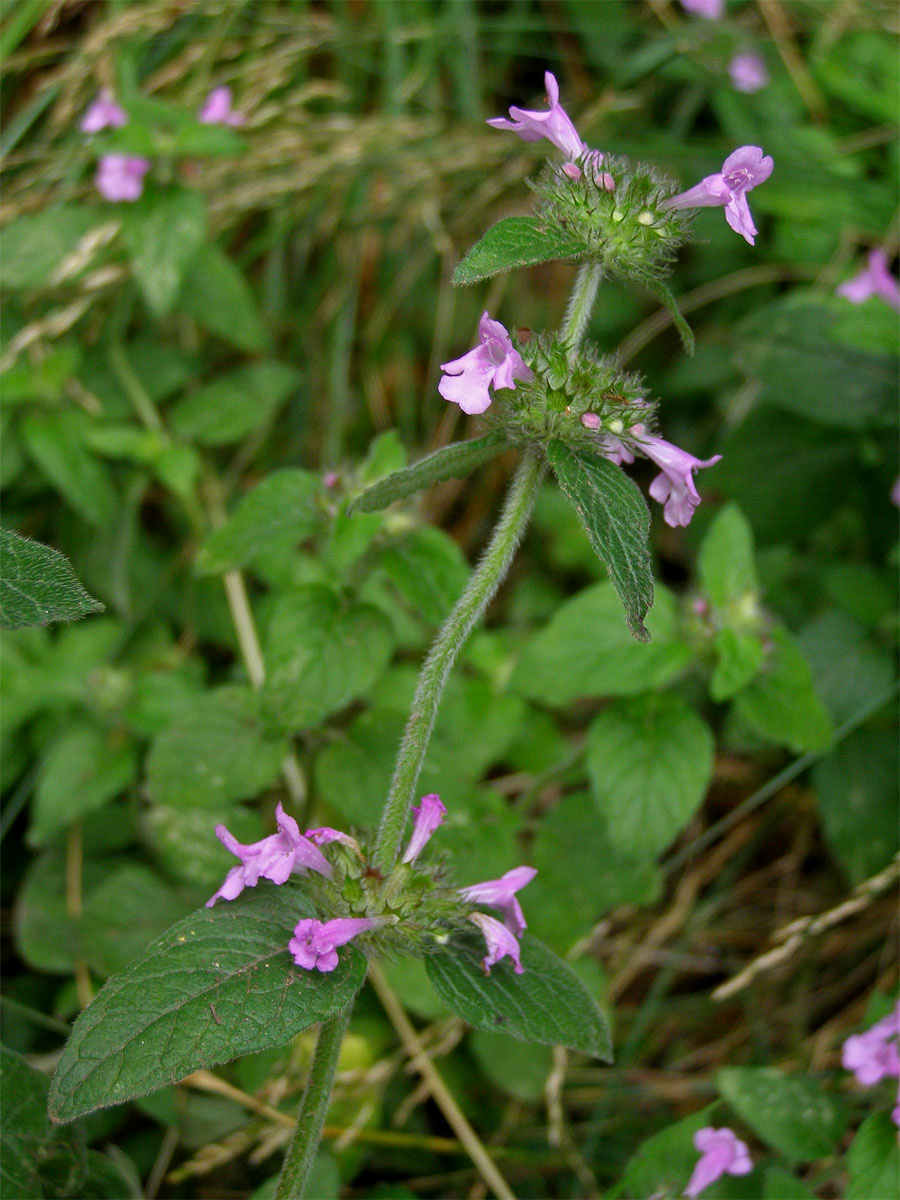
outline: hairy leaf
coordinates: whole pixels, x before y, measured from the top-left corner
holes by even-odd
[[[3,1098],[4,1116],[0,1138],[0,1187],[7,1200],[41,1200],[45,1197],[66,1197],[80,1194],[85,1164],[85,1152],[80,1130],[60,1130],[53,1127],[47,1116],[48,1078],[21,1057],[0,1047],[0,1086]]]
[[[473,284],[506,270],[535,265],[552,260],[580,258],[588,252],[587,246],[576,238],[567,236],[555,229],[549,228],[533,217],[510,217],[497,222],[466,254],[455,269],[452,280],[456,286]]]
[[[73,620],[92,612],[102,611],[104,606],[88,594],[78,580],[67,558],[56,550],[3,528],[0,532],[0,628],[15,629],[27,626],[44,625],[57,620]]]

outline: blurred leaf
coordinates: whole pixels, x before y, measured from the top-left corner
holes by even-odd
[[[829,46],[827,55],[813,59],[813,72],[818,83],[850,110],[875,123],[895,123],[897,114],[894,100],[898,91],[897,59],[889,42],[877,29],[850,29]]]
[[[458,286],[471,285],[503,271],[529,266],[557,259],[572,259],[582,257],[589,250],[583,243],[572,237],[565,236],[558,230],[547,227],[534,217],[512,217],[496,222],[464,256],[454,271],[452,282]]]
[[[484,945],[473,938],[456,940],[425,958],[428,974],[438,993],[454,1012],[476,1028],[505,1033],[524,1041],[548,1045],[560,1044],[608,1062],[613,1057],[607,1021],[582,982],[567,964],[541,943],[526,934],[521,939],[523,974],[515,974],[509,959],[502,959],[486,976],[482,963],[485,953]]]
[[[314,501],[321,487],[320,479],[312,473],[295,467],[271,473],[239,501],[234,511],[225,523],[208,537],[198,553],[197,566],[200,572],[206,574],[218,573],[242,567],[252,562],[258,553],[275,548],[288,548],[305,540],[316,530],[320,518]]]
[[[75,373],[81,360],[81,349],[76,343],[61,342],[39,362],[19,360],[0,375],[4,407],[24,401],[36,400],[54,404],[64,399],[61,394],[64,385]]]
[[[643,1141],[629,1161],[621,1179],[607,1194],[607,1200],[622,1197],[648,1197],[671,1191],[674,1195],[680,1195],[686,1187],[698,1158],[698,1153],[693,1144],[693,1135],[700,1129],[713,1124],[713,1107],[709,1106],[667,1127]]]
[[[548,457],[563,493],[578,513],[593,548],[605,566],[624,606],[629,629],[640,642],[650,641],[650,634],[643,624],[643,619],[653,604],[654,584],[648,544],[650,521],[649,510],[638,488],[619,467],[602,457],[571,450],[561,441],[552,441],[548,448]]]
[[[795,752],[825,748],[831,739],[832,727],[828,714],[814,688],[809,666],[796,643],[784,629],[776,628],[771,631],[771,648],[761,670],[754,680],[735,696],[735,710],[760,733],[777,744],[786,746]]]
[[[43,625],[60,620],[73,620],[92,612],[102,611],[104,606],[88,594],[78,580],[67,558],[56,550],[6,529],[0,529],[0,628],[15,629],[27,626]]]
[[[213,446],[233,444],[268,422],[287,399],[297,388],[302,377],[296,368],[277,362],[261,362],[248,365],[216,379],[175,404],[170,411],[173,427],[180,437]]]
[[[440,624],[466,585],[469,575],[468,565],[457,543],[437,527],[426,526],[412,532],[401,541],[387,549],[381,556],[381,566],[404,596],[425,619],[433,624]]]
[[[621,607],[612,583],[604,582],[588,589],[558,607],[550,622],[528,642],[512,677],[511,689],[546,704],[565,705],[581,697],[630,694],[662,686],[684,670],[693,655],[688,645],[679,638],[677,603],[665,587],[657,587],[654,606],[646,621],[653,640],[648,645],[637,642],[629,636],[621,618]]]
[[[592,721],[588,736],[587,764],[594,800],[604,817],[614,849],[633,858],[656,857],[685,826],[705,797],[713,766],[714,739],[707,725],[684,700],[672,694],[658,693],[614,701]]]
[[[763,1200],[815,1200],[814,1194],[801,1179],[778,1167],[766,1167],[764,1175]]]
[[[552,1053],[548,1047],[526,1043],[502,1033],[479,1029],[473,1032],[469,1039],[469,1046],[482,1071],[489,1080],[509,1096],[524,1103],[532,1103],[541,1099],[549,1075],[553,1067]]]
[[[20,431],[27,450],[49,481],[84,519],[95,525],[112,523],[119,506],[119,502],[107,467],[85,449],[82,437],[86,421],[83,414],[70,410],[51,413],[33,413],[24,417],[20,425]]]
[[[48,1078],[18,1055],[2,1047],[0,1051],[0,1077],[4,1106],[4,1118],[0,1140],[0,1184],[7,1200],[41,1200],[45,1197],[67,1197],[79,1194],[85,1167],[85,1151],[78,1131],[55,1129],[47,1115]]]
[[[137,202],[127,207],[123,215],[122,236],[129,253],[136,278],[150,310],[157,318],[166,315],[173,307],[189,267],[206,235],[207,215],[205,197],[199,192],[176,187],[164,191],[148,189]]]
[[[75,1024],[51,1086],[49,1112],[59,1122],[157,1090],[201,1068],[211,1068],[248,1052],[284,1044],[301,1030],[342,1010],[352,999],[365,977],[365,958],[352,947],[343,947],[336,970],[327,974],[296,969],[286,947],[297,919],[314,911],[300,892],[291,887],[266,888],[196,912],[170,929],[138,961],[107,982]]]
[[[774,1068],[736,1067],[720,1069],[716,1077],[720,1093],[732,1106],[742,1119],[764,1142],[778,1150],[790,1161],[808,1162],[834,1154],[846,1127],[847,1119],[842,1102],[826,1093],[817,1082],[799,1075],[788,1075]]]
[[[730,698],[747,686],[757,674],[765,659],[765,647],[760,637],[751,633],[740,633],[728,628],[717,630],[714,641],[716,656],[716,663],[710,682],[710,697],[720,703]]]
[[[50,850],[39,855],[30,863],[18,892],[14,915],[14,935],[17,954],[36,971],[71,974],[79,952],[77,921],[70,914],[67,893],[65,860],[62,851]],[[111,859],[95,855],[85,857],[82,882],[85,897],[108,873]]]
[[[214,834],[213,815],[208,807],[174,807],[154,803],[144,815],[144,831],[158,865],[175,878],[211,893],[218,888],[228,870],[235,865],[234,857],[227,851]],[[223,823],[240,842],[249,844],[259,840],[272,830],[265,828],[257,812],[235,802],[217,807],[214,815],[218,823]]]
[[[62,205],[30,215],[19,216],[5,227],[0,238],[3,258],[2,287],[11,289],[48,286],[64,260],[75,251],[82,238],[102,220],[94,208],[71,205]]]
[[[264,710],[282,729],[295,730],[311,727],[368,691],[389,662],[394,648],[391,628],[383,614],[372,605],[343,604],[336,591],[323,585],[313,584],[279,596],[267,630],[265,658],[268,672],[261,693]]]
[[[503,431],[493,431],[483,437],[449,445],[440,449],[411,466],[387,475],[352,500],[346,513],[379,511],[393,502],[425,488],[452,478],[462,478],[506,449],[510,444]]]
[[[154,802],[175,807],[203,808],[216,813],[232,801],[254,797],[277,778],[287,747],[283,740],[270,738],[263,729],[259,714],[258,698],[248,689],[231,684],[210,692],[172,726],[153,741],[146,764],[148,789]]]
[[[169,881],[147,867],[136,864],[126,864],[112,871],[86,898],[80,925],[80,951],[89,967],[103,977],[107,977],[123,969],[184,914],[185,906],[183,898]]]
[[[847,1165],[850,1177],[846,1193],[847,1200],[868,1200],[881,1196],[888,1197],[895,1193],[900,1172],[900,1144],[898,1144],[897,1129],[887,1112],[876,1112],[867,1117],[858,1130],[847,1154]]]
[[[214,244],[204,243],[190,264],[188,275],[178,298],[177,308],[195,319],[209,331],[249,353],[263,353],[268,347],[270,338],[262,320],[253,294],[239,268]]]
[[[759,589],[755,565],[752,530],[737,505],[728,504],[716,514],[705,535],[699,551],[697,567],[700,584],[709,601],[717,608],[724,608],[750,594],[755,596]]]
[[[193,123],[186,123],[177,130],[174,140],[174,153],[194,157],[237,157],[247,149],[247,142],[232,128],[224,125]]]
[[[811,621],[799,632],[797,641],[810,666],[817,691],[835,723],[841,723],[854,717],[860,710],[887,691],[896,677],[895,658],[889,650],[878,645],[866,631],[850,618],[835,610],[826,610]]]

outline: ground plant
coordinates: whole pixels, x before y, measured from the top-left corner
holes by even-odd
[[[898,373],[898,11],[880,0],[198,0],[8,0],[0,11],[3,80],[0,375],[3,955],[0,1186],[8,1199],[511,1197],[893,1200],[900,1188],[897,727]]]

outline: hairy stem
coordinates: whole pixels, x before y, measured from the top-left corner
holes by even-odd
[[[275,1200],[300,1200],[317,1153],[325,1118],[328,1108],[341,1045],[349,1020],[353,1004],[321,1025],[311,1069],[298,1114],[295,1131],[288,1145],[282,1170],[275,1194]]]
[[[560,340],[568,347],[570,360],[578,348],[589,323],[602,274],[602,268],[599,263],[588,261],[580,267],[569,301],[564,322],[560,331]]]
[[[532,451],[526,451],[513,478],[500,518],[489,543],[465,590],[447,619],[431,649],[421,671],[378,832],[373,858],[374,865],[384,873],[389,872],[395,863],[408,814],[445,685],[455,659],[504,578],[526,527],[543,473],[543,465]]]

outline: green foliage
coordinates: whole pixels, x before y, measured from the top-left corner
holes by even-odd
[[[198,1069],[211,1067],[243,1054],[283,1044],[299,1031],[339,1011],[351,1000],[365,976],[364,958],[351,947],[342,949],[338,967],[328,974],[297,972],[285,947],[297,919],[313,911],[297,891],[284,887],[200,910],[175,925],[141,957],[107,983],[76,1022],[53,1081],[49,1105],[53,1120],[63,1121],[155,1091]]]
[[[847,1115],[841,1102],[823,1091],[817,1082],[798,1075],[788,1075],[774,1068],[730,1067],[718,1072],[717,1081],[719,1090],[750,1128],[764,1141],[793,1161],[808,1162],[834,1152],[847,1124]]]
[[[99,222],[96,209],[85,206],[64,204],[29,215],[19,217],[5,227],[2,238],[3,272],[2,287],[12,289],[40,288],[50,285],[61,264],[77,251],[79,243]]]
[[[850,1176],[846,1193],[847,1200],[868,1200],[872,1197],[891,1195],[900,1174],[900,1147],[898,1143],[896,1127],[887,1113],[881,1112],[869,1115],[860,1127],[847,1154],[847,1164]]]
[[[832,726],[826,710],[814,689],[809,666],[795,642],[784,629],[776,628],[771,633],[771,646],[759,674],[735,699],[735,710],[766,738],[778,744],[783,744],[796,751],[825,748],[831,740]]]
[[[698,557],[697,567],[700,584],[711,604],[722,609],[739,602],[748,596],[755,596],[759,589],[754,557],[752,530],[736,505],[727,505],[717,513],[703,540]]]
[[[208,537],[198,553],[197,568],[204,573],[219,573],[251,564],[260,555],[273,550],[289,549],[312,535],[317,528],[319,515],[314,502],[320,488],[319,479],[310,472],[293,468],[272,473],[241,499],[229,519]]]
[[[557,259],[579,259],[587,252],[587,246],[576,237],[564,234],[561,230],[532,217],[508,217],[494,224],[464,256],[454,271],[453,283],[459,286],[471,285],[504,271],[536,265]]]
[[[44,1197],[63,1197],[73,1195],[83,1179],[85,1162],[84,1146],[74,1131],[54,1129],[47,1115],[47,1078],[17,1055],[2,1047],[0,1051],[0,1069],[5,1113],[0,1151],[0,1177],[5,1195],[23,1200],[40,1200]]]
[[[241,368],[217,379],[179,402],[170,413],[174,428],[179,437],[194,439],[202,445],[228,445],[239,441],[268,422],[297,387],[301,376],[296,368],[277,362],[259,362]]]
[[[0,628],[15,629],[26,626],[43,625],[60,620],[73,620],[92,612],[102,611],[103,605],[88,594],[79,582],[68,560],[58,551],[9,530],[0,529]]]
[[[174,188],[160,192],[148,192],[126,211],[123,221],[122,235],[131,260],[135,276],[148,306],[155,316],[163,316],[171,310],[180,291],[191,263],[204,241],[207,233],[207,212],[204,197],[195,191]]]
[[[350,502],[347,513],[380,511],[395,501],[404,498],[432,485],[454,478],[462,478],[494,457],[510,444],[502,431],[494,431],[482,437],[445,446],[408,467],[393,472],[377,482]]]

